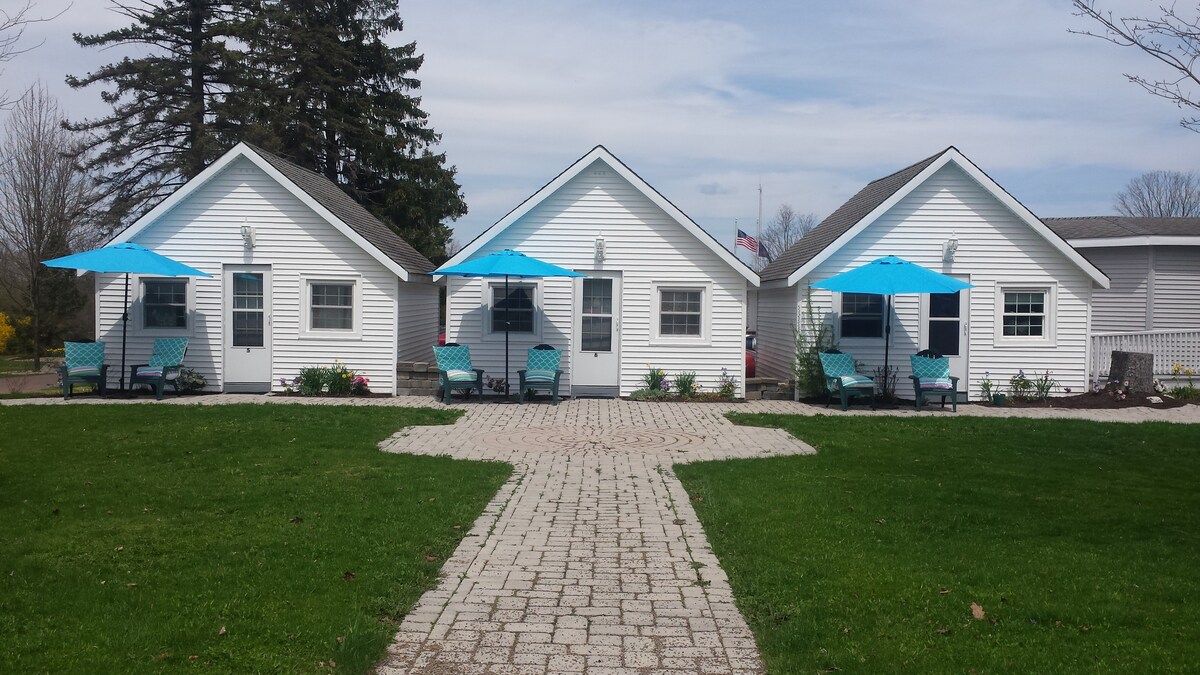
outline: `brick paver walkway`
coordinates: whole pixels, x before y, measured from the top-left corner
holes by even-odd
[[[779,430],[734,426],[720,415],[725,406],[644,405],[620,401],[579,400],[556,406],[475,406],[456,426],[407,429],[383,444],[385,450],[512,462],[516,472],[445,566],[440,587],[427,593],[404,621],[381,673],[760,673],[762,665],[749,630],[734,605],[728,583],[708,545],[686,495],[670,468],[676,463],[716,458],[811,453],[811,448]]]

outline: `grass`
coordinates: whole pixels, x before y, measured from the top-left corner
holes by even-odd
[[[756,634],[770,673],[845,672],[1194,672],[1200,668],[1200,572],[1200,428],[1159,423],[1128,425],[1081,422],[967,418],[923,419],[734,415],[735,423],[780,427],[818,448],[817,456],[702,463],[676,467],[730,581],[739,606]],[[972,602],[982,607],[984,619],[973,618]]]
[[[7,356],[0,356],[0,377],[10,376],[12,373],[30,371],[32,368],[32,359]]]
[[[141,406],[0,407],[0,669],[15,672],[139,672],[205,668],[225,672],[310,672],[324,667],[363,673],[382,656],[400,618],[436,579],[440,566],[511,471],[509,465],[382,453],[375,444],[403,426],[452,423],[458,413],[447,411],[287,405]]]

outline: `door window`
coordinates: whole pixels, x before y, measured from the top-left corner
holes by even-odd
[[[612,314],[613,302],[613,278],[584,278],[582,282],[581,305],[581,350],[588,352],[612,352],[613,320]]]
[[[960,356],[961,312],[961,292],[953,293],[934,293],[929,296],[928,307],[928,348],[944,356]]]
[[[264,307],[264,273],[234,272],[233,277],[232,317],[232,345],[236,347],[264,347],[265,324]]]

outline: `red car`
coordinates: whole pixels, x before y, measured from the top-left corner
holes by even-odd
[[[745,368],[747,378],[755,377],[756,369],[756,346],[756,334],[746,334],[746,341]]]

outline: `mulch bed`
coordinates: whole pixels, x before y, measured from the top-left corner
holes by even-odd
[[[1107,392],[1087,393],[1068,396],[1051,397],[1043,401],[1037,400],[1019,400],[1009,399],[1004,407],[1025,408],[1086,409],[1120,409],[1145,407],[1163,409],[1176,408],[1188,405],[1187,401],[1159,394],[1155,396],[1161,399],[1162,403],[1152,403],[1147,400],[1148,394],[1132,394],[1120,401]]]

